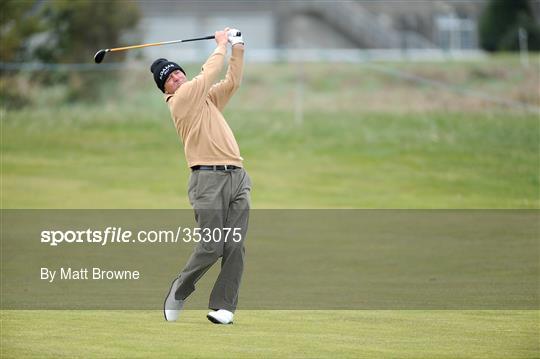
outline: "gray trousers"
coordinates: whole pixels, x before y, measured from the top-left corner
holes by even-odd
[[[239,289],[243,272],[245,252],[244,243],[247,232],[250,204],[251,181],[244,168],[224,171],[198,170],[191,173],[188,190],[189,200],[194,209],[196,222],[201,229],[208,229],[212,231],[212,241],[200,241],[196,246],[186,265],[179,275],[174,299],[185,300],[195,289],[195,284],[221,256],[221,270],[212,290],[209,301],[209,308],[214,310],[225,309],[234,312],[237,306]],[[226,232],[225,228],[232,228],[225,240]],[[234,228],[238,228],[235,233],[233,237]]]

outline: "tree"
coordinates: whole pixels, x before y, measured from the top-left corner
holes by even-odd
[[[529,46],[530,50],[540,50],[540,28],[535,19],[529,0],[490,0],[480,18],[479,25],[480,44],[482,48],[490,52],[499,51],[514,51],[519,49],[518,34],[518,28],[523,28],[528,32]]]
[[[2,0],[0,4],[2,20],[0,27],[0,39],[1,45],[0,62],[27,62],[36,59],[46,63],[93,63],[93,56],[98,49],[110,47],[119,43],[123,34],[137,25],[140,15],[136,2],[117,0],[77,0],[73,1],[61,0]],[[44,71],[34,72],[30,77],[26,72],[2,71],[0,75],[0,105],[12,107],[22,106],[31,103],[32,99],[23,88],[56,84],[66,84],[67,100],[91,100],[99,98],[102,83],[114,80],[114,74],[98,72],[64,71]],[[123,53],[116,55],[110,60],[123,61]],[[19,85],[24,82],[26,86]]]
[[[39,15],[37,8],[37,2],[31,1],[1,0],[0,10],[2,21],[0,27],[0,61],[5,62],[13,62],[20,61],[29,55],[28,46],[28,39],[35,34],[43,30]]]
[[[131,1],[112,0],[108,1],[80,0],[75,1],[57,0],[51,0],[45,4],[42,11],[44,23],[48,30],[47,39],[36,50],[36,57],[46,63],[84,63],[93,62],[93,56],[98,49],[110,47],[119,43],[123,34],[128,30],[135,28],[140,17],[139,10],[135,2]],[[70,71],[72,72],[56,75],[54,80],[68,84],[68,90],[67,101],[92,100],[99,98],[103,84],[114,79],[116,74],[97,72]],[[110,57],[116,61],[123,61],[125,53],[119,53],[119,56]]]
[[[127,30],[131,30],[137,25],[140,15],[136,2],[128,1],[104,1],[82,0],[73,1],[57,0],[52,0],[43,7],[43,18],[49,31],[47,41],[39,49],[37,53],[38,57],[45,62],[66,63],[75,63],[91,61],[96,51],[101,48],[111,47],[119,42],[122,34]],[[115,56],[115,60],[122,60],[123,56]]]

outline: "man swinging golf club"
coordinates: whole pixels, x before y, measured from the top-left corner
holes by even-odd
[[[158,88],[163,92],[178,134],[183,142],[185,155],[191,171],[188,189],[188,194],[199,228],[213,234],[211,240],[198,243],[184,268],[172,283],[164,302],[164,316],[167,321],[174,321],[178,319],[185,300],[195,289],[195,284],[221,256],[221,270],[210,295],[208,319],[215,324],[231,324],[236,310],[245,254],[244,243],[249,216],[251,181],[247,173],[243,168],[239,148],[232,132],[222,114],[224,108],[239,86],[242,78],[244,45],[241,33],[236,29],[227,28],[215,33],[216,48],[204,64],[200,73],[191,80],[187,79],[185,71],[177,64],[162,58],[153,62],[151,70]],[[227,49],[227,43],[231,43],[232,51],[226,76],[222,81],[216,83],[223,66]],[[229,229],[237,231],[235,239],[225,230]],[[222,232],[217,239],[215,229]]]

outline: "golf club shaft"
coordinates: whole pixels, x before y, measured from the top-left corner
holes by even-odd
[[[210,35],[210,36],[195,38],[180,40],[176,40],[161,42],[143,44],[116,48],[108,49],[101,49],[94,55],[94,59],[95,63],[101,63],[108,52],[113,52],[129,50],[154,46],[158,46],[177,43],[196,41],[202,40],[215,39],[215,35]],[[238,31],[234,36],[241,36],[241,32]]]
[[[180,40],[176,40],[161,42],[143,44],[123,47],[115,48],[108,49],[108,52],[122,51],[134,49],[154,46],[158,46],[177,43],[195,41],[213,39],[216,37],[213,35],[209,36],[197,38],[195,38]]]

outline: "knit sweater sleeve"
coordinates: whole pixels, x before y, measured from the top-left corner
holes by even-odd
[[[202,105],[207,98],[209,90],[216,81],[223,67],[225,54],[226,54],[226,45],[218,45],[217,47],[207,60],[202,67],[201,72],[191,80],[181,85],[173,95],[167,97],[167,101],[173,112],[182,112],[183,109],[196,107]]]
[[[243,68],[244,46],[237,45],[232,47],[232,55],[229,61],[228,69],[224,79],[210,88],[209,93],[210,100],[211,100],[221,112],[232,96],[240,86],[243,74]]]

